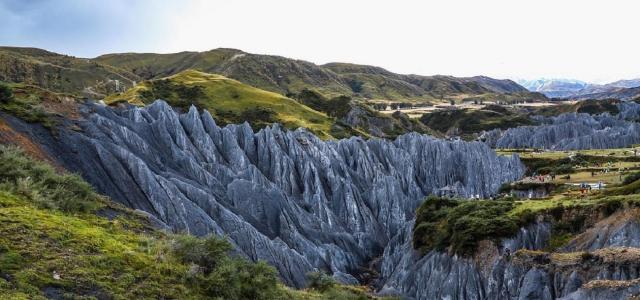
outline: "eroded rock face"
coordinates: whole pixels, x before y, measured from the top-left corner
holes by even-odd
[[[536,126],[523,126],[504,130],[497,129],[483,133],[481,139],[493,148],[536,148],[556,150],[602,149],[626,147],[640,142],[640,126],[637,122],[640,118],[640,104],[633,102],[619,104],[620,114],[613,116],[607,113],[594,116],[583,113],[567,113],[556,117],[544,118],[538,118],[542,125]]]
[[[623,299],[640,293],[640,250],[636,248],[640,240],[638,224],[639,209],[633,209],[619,212],[597,223],[591,228],[579,235],[559,252],[551,253],[536,250],[545,249],[551,236],[552,224],[544,222],[539,222],[522,229],[513,238],[501,240],[499,247],[484,247],[473,258],[463,258],[433,251],[422,256],[413,249],[411,243],[411,224],[401,233],[391,240],[383,255],[381,267],[380,294],[401,294],[413,299]],[[584,250],[590,250],[586,255]]]
[[[434,251],[421,256],[413,249],[411,229],[413,225],[407,227],[404,233],[393,238],[384,252],[381,272],[381,294],[400,294],[417,299],[520,299],[551,299],[551,285],[548,281],[546,272],[537,269],[519,266],[511,263],[510,254],[519,249],[540,249],[546,245],[551,233],[551,226],[547,223],[536,223],[526,228],[522,228],[516,236],[510,239],[503,240],[500,248],[488,249],[489,254],[480,259],[465,258]]]
[[[517,157],[499,157],[483,143],[448,142],[417,134],[402,135],[394,141],[374,139],[367,141],[357,138],[335,141],[322,141],[305,130],[287,131],[276,125],[254,133],[248,124],[219,127],[208,112],[199,113],[194,107],[186,114],[177,114],[162,100],[147,107],[117,110],[91,105],[92,112],[81,125],[82,131],[61,131],[57,147],[49,147],[55,155],[64,156],[74,152],[73,159],[64,161],[67,168],[79,172],[100,191],[129,206],[149,213],[172,229],[202,236],[211,233],[228,236],[240,253],[254,260],[265,260],[276,267],[287,283],[296,286],[304,286],[306,273],[316,269],[328,271],[344,282],[354,282],[360,267],[381,254],[391,238],[404,231],[416,208],[425,196],[445,189],[467,197],[477,195],[488,197],[497,191],[502,183],[520,178],[525,170]]]

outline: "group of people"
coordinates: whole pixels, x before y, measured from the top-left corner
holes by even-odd
[[[580,188],[581,194],[587,194],[592,191],[593,185],[585,182],[584,182],[583,182],[579,184]],[[601,190],[603,187],[603,182],[601,181],[599,181],[596,185],[597,190]]]

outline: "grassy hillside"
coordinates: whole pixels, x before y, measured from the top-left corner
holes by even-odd
[[[547,116],[551,116],[558,115],[564,113],[572,113],[570,112],[584,113],[593,114],[591,115],[600,114],[606,112],[612,114],[616,114],[620,111],[617,106],[620,102],[619,100],[609,99],[607,100],[586,100],[580,101],[573,103],[569,103],[548,107],[544,107],[537,110],[536,113],[542,115]]]
[[[341,63],[333,63],[319,66],[309,62],[276,56],[251,54],[232,49],[216,49],[204,52],[184,52],[169,54],[135,53],[109,54],[98,57],[96,61],[130,71],[146,79],[159,78],[172,75],[188,69],[193,69],[205,72],[219,74],[259,88],[283,94],[298,93],[305,89],[313,89],[330,98],[343,95],[358,99],[378,99],[422,102],[451,97],[511,93],[529,94],[524,88],[509,80],[497,80],[486,77],[457,78],[449,76],[427,76],[395,74],[379,67]]]
[[[289,128],[304,127],[324,138],[331,137],[333,119],[294,100],[275,93],[258,89],[220,75],[210,74],[192,70],[188,70],[163,79],[146,81],[123,93],[110,96],[104,100],[109,104],[117,103],[123,101],[139,105],[147,104],[157,99],[167,100],[172,106],[187,109],[192,103],[200,108],[209,110],[221,124],[248,121],[255,127],[259,128],[274,122],[278,122]]]
[[[132,86],[134,82],[140,80],[138,76],[130,72],[94,61],[55,53],[35,48],[0,47],[0,81],[35,85],[56,92],[71,93],[75,95],[96,98],[100,98],[117,90],[117,88],[124,89]]]
[[[477,110],[465,109],[436,111],[428,114],[424,114],[419,120],[427,126],[442,133],[456,133],[464,137],[469,136],[474,133],[478,133],[485,130],[489,130],[498,128],[503,129],[525,125],[531,125],[533,122],[526,113],[494,105],[487,105],[485,108]]]
[[[146,217],[116,204],[93,192],[90,186],[77,176],[58,173],[46,164],[32,160],[17,149],[0,146],[0,298],[5,299],[242,299],[373,299],[364,288],[340,286],[324,275],[312,275],[310,288],[303,290],[292,290],[279,283],[275,269],[261,262],[253,263],[229,255],[230,246],[224,239],[215,237],[200,238],[166,233],[154,229]]]
[[[160,78],[173,75],[188,69],[198,70],[203,72],[220,74],[225,76],[262,89],[283,94],[300,91],[306,87],[312,87],[328,95],[349,95],[351,91],[338,75],[308,62],[290,59],[278,56],[249,54],[239,50],[222,48],[203,52],[184,52],[169,54],[136,53],[114,54],[108,54],[95,58],[100,62],[128,70],[146,79]]]
[[[414,247],[424,253],[433,250],[447,251],[461,255],[472,256],[478,249],[480,242],[484,240],[495,241],[514,236],[520,228],[533,223],[540,217],[554,224],[554,231],[549,245],[554,249],[563,245],[575,236],[594,224],[600,219],[607,217],[620,210],[640,207],[640,179],[630,184],[614,188],[611,193],[606,191],[602,194],[597,194],[585,198],[575,194],[566,196],[540,200],[527,200],[519,201],[512,198],[506,198],[498,200],[482,200],[478,201],[431,197],[421,204],[417,211],[416,220],[413,231],[413,238]],[[627,193],[618,193],[624,189]]]
[[[59,117],[65,117],[69,119],[74,119],[78,117],[77,106],[77,98],[70,94],[56,93],[36,86],[19,83],[12,83],[8,84],[0,82],[0,111],[7,113],[31,123],[39,123],[53,130],[55,126],[59,123]]]

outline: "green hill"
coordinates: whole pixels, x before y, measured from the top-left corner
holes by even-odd
[[[160,78],[172,75],[188,69],[192,69],[210,73],[220,74],[225,76],[262,89],[283,94],[300,91],[304,88],[314,88],[326,95],[347,95],[352,93],[350,89],[337,74],[319,67],[313,63],[276,56],[249,54],[236,49],[216,49],[204,52],[184,52],[169,54],[138,53],[108,54],[95,58],[96,61],[122,68],[130,71],[146,79]]]
[[[110,93],[132,87],[135,82],[141,80],[138,76],[130,72],[97,62],[93,60],[74,57],[55,53],[35,48],[0,47],[0,81],[35,85],[56,92],[71,93],[75,95],[96,98],[101,98]]]
[[[314,110],[294,100],[272,92],[265,91],[219,75],[205,73],[192,70],[186,70],[175,75],[161,79],[145,81],[123,93],[112,95],[105,99],[106,104],[112,104],[124,101],[138,105],[142,105],[150,103],[157,99],[164,99],[175,107],[186,109],[192,104],[200,108],[209,110],[214,116],[218,122],[223,124],[249,121],[256,129],[277,122],[289,128],[303,127],[308,129],[322,137],[326,138],[335,135],[335,129],[332,129],[335,120],[324,113]]]
[[[512,81],[480,77],[458,78],[450,76],[427,76],[395,74],[379,67],[341,63],[318,65],[308,62],[279,56],[251,54],[239,50],[222,48],[203,52],[183,52],[167,54],[139,53],[106,54],[93,59],[78,58],[35,48],[0,47],[0,81],[31,84],[56,92],[74,93],[74,95],[100,99],[111,93],[124,91],[142,80],[158,79],[174,75],[189,69],[218,74],[261,89],[285,95],[300,92],[304,89],[313,89],[328,97],[347,96],[357,99],[376,99],[396,101],[428,102],[477,96],[489,98],[499,95],[515,94],[519,98],[532,98],[529,92]]]
[[[436,111],[428,114],[424,114],[420,119],[423,124],[442,133],[454,134],[471,139],[475,138],[473,134],[494,129],[505,129],[519,126],[535,124],[526,111],[515,109],[509,109],[495,105],[488,105],[482,109],[469,109],[447,110]]]
[[[375,99],[411,101],[431,101],[449,98],[458,98],[479,95],[491,95],[519,93],[521,97],[531,93],[511,80],[498,80],[486,77],[459,78],[448,76],[426,76],[397,74],[378,67],[341,63],[332,63],[324,65],[316,65],[309,62],[277,56],[252,54],[233,49],[215,49],[204,52],[184,52],[169,54],[137,53],[109,54],[94,58],[99,62],[127,70],[146,79],[159,78],[172,75],[188,69],[193,69],[205,72],[219,74],[259,88],[283,94],[298,93],[305,89],[313,89],[328,97],[344,95],[357,99]]]

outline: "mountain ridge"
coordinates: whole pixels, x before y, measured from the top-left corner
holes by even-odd
[[[530,91],[540,92],[549,97],[580,100],[587,99],[607,99],[609,98],[623,100],[629,100],[634,98],[628,94],[633,93],[625,90],[640,87],[640,79],[628,79],[620,80],[604,84],[597,84],[571,79],[548,79],[542,78],[533,80],[518,80],[516,81]]]
[[[526,89],[511,80],[499,80],[484,76],[466,77],[457,77],[441,75],[427,76],[411,74],[397,74],[376,66],[334,62],[321,65],[317,65],[307,61],[287,58],[282,56],[253,54],[231,48],[220,48],[202,52],[184,52],[164,54],[138,53],[108,54],[96,57],[96,61],[120,67],[147,79],[162,77],[187,69],[194,69],[210,73],[220,74],[260,88],[285,94],[299,92],[304,88],[313,88],[329,96],[348,95],[356,98],[402,100],[435,100],[445,96],[464,94],[475,95],[497,93],[527,93]]]
[[[141,80],[138,76],[130,72],[108,65],[102,64],[93,60],[64,55],[37,48],[21,47],[0,47],[0,81],[33,84],[57,92],[72,93],[80,96],[101,98],[111,93],[133,86],[135,82]]]

